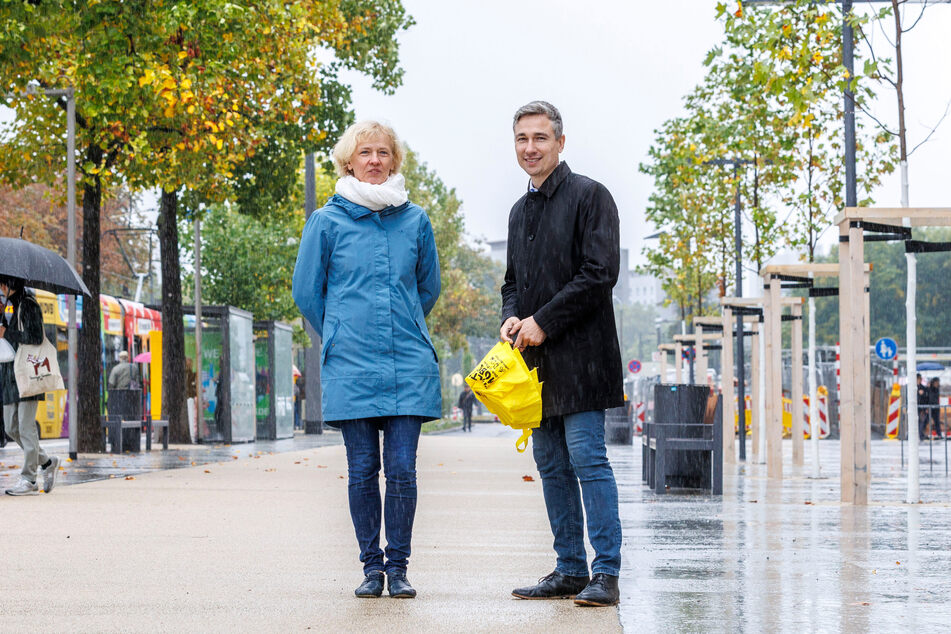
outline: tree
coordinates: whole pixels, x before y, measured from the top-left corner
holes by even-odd
[[[77,141],[83,202],[83,278],[92,294],[99,294],[100,214],[103,191],[126,179],[133,188],[158,186],[162,192],[159,224],[163,274],[164,361],[163,398],[173,440],[188,442],[184,403],[184,355],[177,225],[179,191],[186,186],[208,200],[225,200],[242,173],[237,169],[271,138],[278,137],[294,148],[321,143],[327,134],[316,126],[348,108],[345,104],[321,104],[322,87],[334,98],[343,94],[313,60],[316,48],[329,48],[338,58],[338,66],[369,73],[379,89],[393,89],[401,79],[395,34],[412,23],[397,0],[307,2],[266,0],[245,6],[223,0],[197,0],[187,3],[128,3],[115,0],[79,5],[59,0],[38,3],[10,2],[0,5],[0,94],[19,92],[34,81],[42,87],[73,86],[77,92]],[[53,182],[52,157],[64,155],[64,103],[23,96],[12,101],[19,122],[1,139],[0,178],[17,185],[33,178]],[[80,451],[95,451],[102,443],[98,418],[99,342],[94,329],[84,329],[80,340]],[[83,302],[83,323],[99,323],[99,302]]]

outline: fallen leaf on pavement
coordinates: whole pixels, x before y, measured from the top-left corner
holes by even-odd
[[[207,469],[206,470],[205,468],[204,473],[211,473],[211,471]]]
[[[535,480],[534,479],[533,476],[529,475],[523,475],[522,477],[523,481],[527,482],[531,482]]]
[[[126,475],[125,480],[135,480],[135,477],[133,476],[127,476]]]
[[[327,468],[327,466],[326,465],[322,465],[318,464],[318,468]]]

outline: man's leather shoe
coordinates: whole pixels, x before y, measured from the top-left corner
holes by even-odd
[[[588,576],[568,576],[561,573],[556,570],[539,580],[539,583],[533,586],[522,588],[518,588],[512,591],[512,595],[521,599],[568,599],[573,598],[588,585]]]
[[[382,595],[384,584],[384,576],[383,572],[378,570],[367,573],[363,582],[355,591],[356,596],[362,598],[377,598]]]
[[[405,570],[394,570],[387,573],[387,579],[389,595],[393,598],[416,598],[416,591],[407,580]]]
[[[618,577],[609,575],[602,573],[595,573],[586,588],[575,596],[575,604],[582,606],[605,607],[617,605],[619,600]]]

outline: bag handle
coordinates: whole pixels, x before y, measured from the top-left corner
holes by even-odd
[[[516,442],[516,448],[519,453],[524,453],[527,447],[529,438],[530,438],[533,432],[533,428],[528,428],[523,430],[521,436]]]

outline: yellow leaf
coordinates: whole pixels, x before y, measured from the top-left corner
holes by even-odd
[[[192,82],[189,78],[184,78],[181,82],[181,87],[183,90],[187,90],[191,88]]]
[[[174,109],[171,105],[163,111],[163,115],[167,118],[172,118],[174,115]]]
[[[193,114],[195,111],[195,106],[193,105],[189,105],[186,110],[188,114]]]
[[[223,143],[220,139],[215,141],[217,149],[222,149],[223,145]]]
[[[184,59],[188,56],[187,52],[183,51],[179,51],[178,55],[178,59],[180,60]]]

